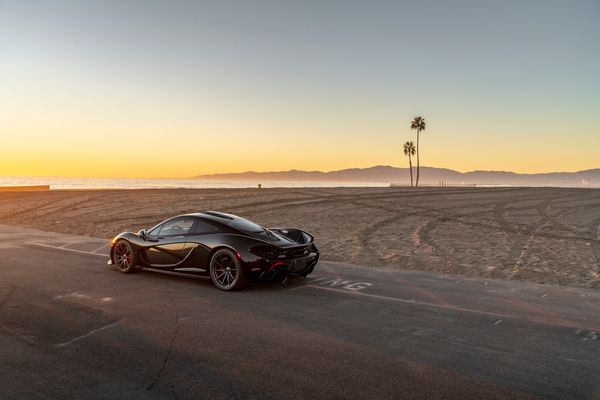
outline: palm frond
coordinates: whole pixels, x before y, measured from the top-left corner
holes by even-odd
[[[406,141],[408,142],[404,143],[403,148],[404,153],[406,156],[411,155],[415,155],[416,149],[413,141]]]
[[[426,129],[426,124],[425,119],[419,116],[416,116],[411,122],[411,129],[414,129],[420,132]]]
[[[424,118],[420,116],[416,116],[411,122],[411,129],[415,129],[419,131],[425,130],[426,123]]]

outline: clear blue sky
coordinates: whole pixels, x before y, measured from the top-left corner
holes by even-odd
[[[600,2],[596,0],[566,1],[210,1],[0,1],[0,133],[4,141],[0,149],[0,175],[64,175],[75,169],[83,176],[185,176],[215,172],[300,168],[326,170],[382,164],[405,165],[400,145],[415,136],[408,128],[411,117],[423,114],[429,125],[422,137],[422,164],[463,170],[498,169],[532,172],[600,167]],[[146,137],[144,143],[124,161],[113,152],[115,142],[134,142]],[[196,155],[207,146],[228,146],[228,159],[211,151]],[[149,166],[147,159],[161,156],[167,165]],[[112,167],[117,163],[129,162],[127,169]]]

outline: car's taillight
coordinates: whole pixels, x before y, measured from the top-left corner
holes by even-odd
[[[277,258],[279,252],[278,249],[271,246],[265,245],[257,245],[250,248],[250,251],[254,254],[260,257],[269,259],[273,259]]]

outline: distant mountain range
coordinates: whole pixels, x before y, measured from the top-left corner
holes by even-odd
[[[438,184],[442,182],[449,184],[507,185],[530,186],[561,186],[584,187],[600,187],[600,168],[573,172],[560,172],[525,174],[503,171],[479,171],[461,172],[445,168],[421,167],[420,176],[420,182],[427,184]],[[252,171],[237,173],[227,173],[195,176],[191,179],[198,179],[216,181],[272,181],[319,182],[391,183],[404,184],[410,183],[409,168],[398,168],[390,166],[375,166],[367,168],[354,168],[328,172],[295,170],[267,172],[256,172]],[[412,172],[416,175],[416,170]]]

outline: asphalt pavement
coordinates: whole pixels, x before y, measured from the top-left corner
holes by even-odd
[[[295,278],[285,284],[253,285],[241,292],[220,292],[208,280],[179,277],[144,271],[125,275],[106,265],[107,241],[0,225],[0,399],[106,398],[247,399],[277,398],[402,399],[474,399],[511,398],[600,399],[600,291],[508,281],[473,279],[453,275],[371,268],[321,261],[309,279]]]

